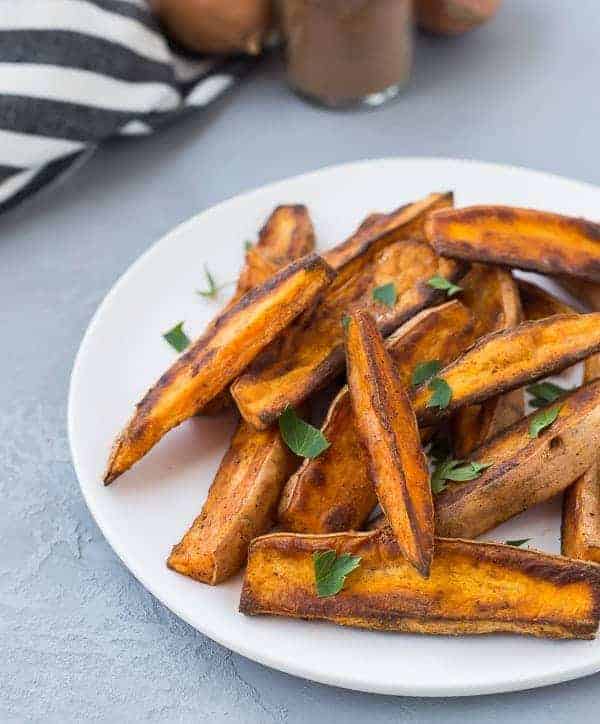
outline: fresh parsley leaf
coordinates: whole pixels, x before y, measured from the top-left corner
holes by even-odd
[[[397,299],[397,291],[394,283],[390,281],[390,283],[377,287],[372,291],[372,298],[389,307],[393,307]]]
[[[438,290],[445,291],[448,297],[450,297],[462,291],[462,287],[459,286],[453,283],[444,277],[439,275],[435,275],[428,280],[428,285],[433,288]]]
[[[475,479],[485,470],[491,466],[491,464],[473,462],[469,462],[462,460],[447,459],[438,463],[435,468],[431,478],[431,484],[432,492],[436,494],[442,491],[447,487],[445,481],[463,482]]]
[[[557,400],[560,396],[569,391],[562,387],[551,382],[546,381],[527,387],[527,392],[534,397],[530,400],[530,404],[535,407],[543,407]]]
[[[347,330],[351,319],[349,315],[343,315],[341,321],[344,328],[345,329]]]
[[[529,542],[533,538],[527,538],[525,539],[506,540],[503,544],[513,546],[515,547],[519,547]]]
[[[437,377],[433,377],[429,383],[428,387],[433,393],[427,403],[426,407],[437,407],[440,409],[446,408],[449,404],[452,398],[452,389],[444,379]]]
[[[213,276],[209,270],[206,264],[204,266],[204,271],[207,285],[207,289],[197,290],[198,294],[206,298],[215,299],[223,288],[229,286],[233,282],[227,282],[218,286]]]
[[[530,438],[537,438],[540,432],[549,427],[556,420],[561,409],[561,405],[556,405],[552,407],[543,409],[532,417],[529,428],[529,434]]]
[[[418,386],[431,378],[439,372],[442,367],[440,360],[431,360],[424,362],[418,363],[413,370],[411,382],[414,387]]]
[[[346,576],[354,570],[360,565],[361,559],[359,556],[355,556],[345,553],[337,557],[336,550],[327,550],[313,552],[313,561],[317,593],[318,597],[327,597],[335,595],[341,591],[345,582]]]
[[[178,352],[181,352],[189,346],[190,340],[183,330],[183,322],[180,322],[171,329],[162,335],[165,340]]]
[[[281,435],[285,443],[296,455],[309,458],[315,458],[331,445],[326,439],[320,430],[302,420],[291,406],[288,406],[279,418],[279,427]]]
[[[246,252],[252,249],[253,248],[253,244],[251,241],[247,240],[244,243],[244,248]]]

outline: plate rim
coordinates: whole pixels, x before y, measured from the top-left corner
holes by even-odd
[[[600,192],[600,186],[559,174],[517,165],[463,158],[428,156],[388,156],[362,159],[324,166],[303,173],[285,177],[232,195],[206,208],[177,224],[153,242],[129,264],[113,283],[97,307],[86,327],[76,353],[69,378],[67,413],[67,431],[71,458],[81,493],[91,516],[109,545],[127,569],[141,585],[165,607],[193,628],[224,647],[269,668],[308,680],[349,690],[393,696],[448,697],[471,696],[512,692],[543,687],[589,676],[600,671],[600,654],[597,661],[542,675],[532,674],[518,678],[499,677],[491,684],[429,685],[371,685],[344,672],[343,679],[333,674],[318,676],[302,664],[292,664],[254,648],[237,639],[231,639],[195,622],[175,604],[167,603],[137,566],[128,561],[128,555],[109,523],[98,516],[80,475],[80,463],[75,440],[75,393],[79,384],[86,343],[93,334],[100,318],[118,292],[141,265],[168,239],[182,233],[199,222],[203,216],[232,202],[275,190],[290,181],[302,181],[333,171],[385,163],[404,162],[429,164],[442,163],[466,165],[493,170],[525,172],[546,179],[553,179]]]

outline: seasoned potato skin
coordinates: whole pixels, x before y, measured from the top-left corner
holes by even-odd
[[[311,254],[289,265],[261,286],[254,288],[210,325],[206,333],[192,344],[150,390],[137,406],[133,417],[117,439],[110,456],[104,483],[109,484],[141,458],[171,429],[193,415],[220,392],[299,314],[311,305],[336,274],[317,254]]]
[[[461,301],[473,312],[477,325],[477,336],[516,326],[522,319],[521,302],[516,282],[509,271],[497,267],[480,264],[474,264],[467,275],[461,281]],[[480,404],[470,406],[458,411],[452,420],[452,434],[455,458],[467,458],[474,449],[522,417],[525,411],[523,390],[518,389],[490,399]]]
[[[431,487],[427,460],[422,449],[418,426],[406,389],[401,382],[373,318],[367,312],[358,311],[351,314],[345,329],[345,340],[348,387],[358,436],[367,454],[369,478],[399,546],[408,561],[424,576],[428,576],[433,554],[434,523]]]
[[[566,368],[600,350],[600,312],[582,315],[576,314],[558,316],[523,323],[514,328],[493,333],[480,339],[459,358],[438,373],[438,377],[446,381],[454,393],[450,404],[442,410],[426,407],[432,393],[426,383],[417,388],[412,398],[420,424],[431,424],[460,407],[477,403],[501,393],[507,392]]]
[[[472,261],[478,261],[537,271],[542,273],[574,276],[594,282],[600,282],[600,225],[583,219],[568,217],[541,211],[500,206],[473,206],[455,210],[444,210],[432,213],[425,224],[427,237],[439,253],[445,256]]]
[[[400,547],[387,529],[370,532],[322,535],[272,534],[256,539],[251,545],[240,601],[240,612],[251,615],[268,614],[299,618],[326,620],[337,624],[377,630],[456,635],[502,632],[561,639],[592,639],[597,629],[600,616],[600,567],[594,564],[498,544],[436,538],[434,555],[429,578],[424,578],[404,559]],[[342,591],[333,597],[316,596],[312,553],[328,549],[361,557],[359,568],[348,575]]]
[[[491,19],[496,13],[501,4],[501,0],[417,0],[417,18],[419,26],[426,31],[438,35],[454,36],[470,31]]]
[[[397,239],[419,238],[423,239],[425,235],[424,224],[428,214],[434,211],[453,206],[453,192],[433,193],[418,201],[404,205],[387,214],[375,213],[368,216],[348,239],[323,253],[323,258],[333,268],[338,270],[361,253],[364,248],[376,238],[391,230],[396,230]]]
[[[323,433],[332,445],[316,458],[304,460],[298,470],[286,483],[279,507],[279,523],[286,530],[307,533],[328,533],[360,528],[376,504],[376,495],[368,478],[366,457],[357,435],[347,387],[344,387],[331,404],[322,428]],[[386,340],[386,346],[394,362],[396,372],[403,386],[410,385],[413,371],[417,363],[437,358],[443,364],[450,363],[474,340],[475,326],[472,314],[456,299],[440,306],[424,310],[407,322]]]
[[[565,491],[563,499],[561,534],[562,553],[573,558],[588,560],[600,563],[600,450],[595,461],[589,469]],[[584,382],[591,382],[600,378],[600,354],[586,359],[584,366]]]
[[[167,563],[171,569],[202,582],[214,585],[220,583],[238,572],[245,562],[249,543],[254,538],[268,531],[272,526],[282,486],[298,464],[298,460],[282,441],[277,428],[258,432],[241,420],[219,468],[201,512],[180,542],[173,549]]]
[[[315,234],[308,210],[304,205],[281,205],[276,207],[260,231],[257,243],[246,251],[244,265],[239,275],[235,292],[224,309],[229,309],[245,294],[255,287],[265,282],[287,264],[313,251],[315,244]],[[210,401],[198,414],[214,416],[233,404],[228,389]],[[275,340],[270,346],[269,353],[273,355],[280,340]]]
[[[389,244],[373,255],[370,246],[338,271],[338,276],[311,313],[302,316],[296,325],[286,333],[284,347],[280,355],[270,365],[259,361],[248,369],[231,387],[231,392],[243,417],[257,429],[264,429],[275,422],[288,405],[297,406],[312,393],[333,380],[344,368],[343,330],[341,322],[343,315],[360,308],[371,312],[381,332],[386,336],[403,322],[425,307],[441,301],[441,294],[426,283],[435,273],[456,280],[464,270],[451,261],[440,258],[426,242],[412,239]],[[397,302],[391,308],[372,298],[373,289],[392,282],[396,285]],[[375,249],[381,246],[383,237],[377,237],[372,243]],[[396,237],[396,229],[382,235]]]
[[[533,439],[528,435],[531,418],[537,411],[510,427],[476,450],[470,458],[476,462],[492,464],[477,479],[464,483],[453,484],[435,497],[436,533],[441,536],[474,538],[535,504],[547,500],[561,492],[582,475],[594,463],[600,444],[600,379],[582,387],[560,400],[561,409],[555,422]]]

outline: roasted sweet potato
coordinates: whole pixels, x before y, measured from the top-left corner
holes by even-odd
[[[561,538],[563,555],[586,560],[590,560],[600,563],[600,450],[593,465],[574,483],[565,492],[563,500]],[[600,378],[600,354],[585,360],[584,381],[589,383]]]
[[[600,311],[600,284],[595,283],[571,277],[562,277],[555,279],[559,284],[591,310],[596,311]]]
[[[462,292],[461,301],[473,312],[476,322],[478,336],[516,326],[522,319],[522,311],[518,288],[511,273],[498,267],[479,264],[474,264],[469,272],[461,281]],[[456,458],[467,458],[471,451],[493,436],[507,427],[524,415],[524,396],[522,390],[518,389],[505,394],[494,397],[480,404],[469,406],[458,411],[452,420],[452,432],[454,452]]]
[[[600,283],[600,225],[588,221],[535,210],[498,206],[474,206],[456,210],[441,210],[430,215],[425,225],[427,237],[438,252],[444,256],[472,261],[479,261],[537,271],[542,273],[574,276]]]
[[[150,390],[138,405],[133,417],[117,439],[110,456],[104,482],[108,484],[134,464],[171,429],[193,415],[218,394],[299,314],[312,304],[333,278],[335,274],[317,254],[311,254],[289,265],[265,283],[249,292],[210,326],[207,332],[192,344]]]
[[[463,34],[481,25],[493,17],[501,4],[501,0],[417,0],[417,18],[419,26],[428,32],[438,35],[446,35],[451,36]]]
[[[339,269],[360,254],[365,245],[371,242],[375,238],[391,230],[395,230],[397,234],[395,240],[411,238],[424,238],[424,223],[428,214],[433,211],[453,206],[453,195],[451,191],[447,193],[433,193],[421,200],[402,206],[388,214],[377,213],[369,215],[349,238],[331,249],[324,252],[323,257],[332,268]]]
[[[302,205],[281,205],[276,207],[260,231],[257,243],[246,251],[245,263],[239,275],[235,292],[223,311],[229,309],[245,294],[253,288],[267,281],[280,269],[314,250],[315,236],[313,226],[307,208]],[[233,404],[228,389],[210,401],[198,414],[215,415]],[[275,340],[270,346],[270,354],[274,354],[281,340]]]
[[[369,475],[379,502],[402,552],[410,563],[424,576],[428,576],[433,554],[434,521],[431,487],[427,460],[422,449],[417,422],[406,390],[399,378],[374,320],[367,312],[357,311],[351,315],[345,328],[345,340],[348,387],[358,435],[367,454]]]
[[[439,535],[454,537],[476,537],[535,504],[547,500],[561,492],[582,475],[595,461],[600,443],[600,381],[590,383],[559,400],[560,410],[556,421],[534,438],[530,437],[529,431],[531,419],[538,411],[518,422],[476,450],[471,457],[475,462],[491,464],[478,478],[465,483],[453,484],[435,497],[436,531]]]
[[[427,406],[432,394],[426,383],[417,388],[414,394],[414,406],[420,423],[429,424],[461,407],[479,402],[501,393],[510,391],[564,369],[600,350],[600,313],[561,315],[530,322],[525,322],[513,328],[488,335],[479,340],[459,358],[438,373],[437,377],[445,381],[452,391],[452,397],[448,405],[442,409]]]
[[[563,314],[571,314],[576,313],[575,309],[569,305],[535,284],[519,279],[518,286],[521,299],[524,317],[527,320],[536,320]]]
[[[423,308],[441,300],[440,292],[433,289],[425,282],[436,273],[452,280],[461,275],[462,269],[453,262],[441,259],[426,242],[411,239],[385,246],[373,256],[371,249],[380,247],[387,236],[395,237],[398,232],[394,229],[377,238],[363,251],[339,270],[338,276],[311,313],[303,316],[285,336],[284,349],[270,365],[261,361],[249,368],[231,387],[233,397],[243,417],[256,428],[263,429],[272,424],[289,405],[298,405],[313,392],[333,380],[344,369],[344,353],[342,341],[342,316],[355,309],[364,308],[372,313],[381,332],[386,335]],[[396,299],[394,305],[389,306],[373,298],[375,288],[394,283]]]
[[[480,634],[498,632],[532,635],[538,637],[592,639],[597,629],[600,616],[600,567],[594,564],[498,544],[436,538],[434,556],[429,577],[423,579],[405,559],[396,541],[386,529],[372,532],[324,535],[272,534],[256,539],[251,545],[240,601],[240,612],[251,615],[268,614],[307,619],[320,619],[343,625],[379,630],[434,634]],[[313,553],[332,549],[339,555],[345,553],[360,557],[360,564],[346,579],[344,587],[336,596],[318,597],[316,593]]]
[[[327,533],[360,528],[376,504],[376,496],[367,474],[367,464],[364,452],[357,437],[348,390],[345,386],[331,404],[322,429],[331,446],[316,458],[304,460],[298,470],[286,483],[279,507],[279,522],[284,529],[299,532]],[[412,373],[418,363],[435,359],[446,365],[457,357],[474,339],[475,327],[472,315],[459,301],[455,300],[423,311],[407,322],[386,340],[386,346],[394,361],[396,371],[403,385],[410,385]]]
[[[282,485],[299,462],[282,441],[277,428],[258,432],[242,421],[239,425],[209,491],[201,513],[179,543],[173,549],[167,563],[170,568],[199,581],[213,585],[221,582],[238,572],[245,562],[248,546],[252,539],[268,531],[273,522]]]

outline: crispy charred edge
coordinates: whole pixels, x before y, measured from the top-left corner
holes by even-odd
[[[107,467],[103,480],[105,485],[110,485],[123,471],[113,470],[113,464],[123,444],[128,440],[135,440],[142,431],[131,427],[135,420],[142,420],[149,411],[154,407],[162,392],[184,370],[191,368],[193,376],[197,375],[202,367],[215,355],[215,349],[206,352],[206,348],[222,328],[232,319],[271,295],[290,278],[301,271],[308,272],[321,269],[325,275],[325,283],[331,282],[336,272],[330,268],[317,253],[311,253],[291,263],[261,285],[252,289],[215,319],[209,326],[205,334],[194,342],[155,383],[136,406],[134,415],[115,441],[111,450]],[[220,388],[215,394],[222,392]]]
[[[460,403],[453,405],[453,401],[445,408],[440,410],[427,408],[417,411],[417,417],[420,424],[431,423],[450,414],[456,409],[478,403],[502,393],[509,392],[522,386],[526,383],[534,382],[555,372],[571,366],[585,358],[594,354],[600,350],[600,342],[591,348],[587,348],[568,354],[562,355],[558,364],[547,364],[535,374],[531,374],[529,370],[517,376],[508,384],[504,382],[492,385],[461,398]],[[583,316],[576,314],[561,314],[552,317],[523,322],[517,326],[506,330],[500,330],[481,337],[458,358],[452,363],[441,370],[438,376],[443,378],[447,372],[461,366],[466,355],[476,352],[487,345],[494,338],[503,336],[506,340],[511,337],[523,335],[530,328],[538,328],[542,326],[551,326],[559,321],[571,319],[575,320]],[[427,389],[427,383],[423,383],[414,391],[413,398]]]
[[[564,624],[580,636],[591,636],[597,628],[600,617],[600,565],[593,563],[492,542],[477,542],[464,539],[435,537],[435,549],[441,546],[459,552],[471,553],[474,561],[488,562],[520,572],[535,579],[561,586],[582,582],[589,583],[592,602],[590,617],[594,622],[592,626],[585,625],[579,626],[569,623]],[[249,556],[261,548],[288,554],[304,553],[311,554],[316,551],[334,549],[338,555],[345,552],[360,556],[363,551],[383,546],[391,555],[402,556],[401,551],[387,525],[373,531],[313,535],[307,534],[272,533],[255,539],[250,545]],[[247,615],[268,613],[256,599],[245,578],[242,589],[239,610]],[[543,619],[534,622],[542,625]]]
[[[276,207],[260,231],[256,248],[271,261],[279,265],[286,263],[286,260],[292,261],[309,253],[314,249],[315,241],[315,235],[313,225],[307,207],[301,204],[285,204]],[[279,221],[278,216],[283,213],[292,216],[295,223],[291,236],[284,249],[278,248],[273,243],[272,235],[276,232]]]
[[[330,353],[322,362],[317,365],[302,385],[298,385],[293,399],[286,400],[286,404],[298,404],[307,398],[309,394],[321,390],[334,380],[344,367],[344,346],[340,343],[332,349]],[[419,291],[419,299],[409,307],[398,311],[394,314],[387,315],[379,327],[383,336],[387,336],[396,330],[403,324],[428,307],[437,305],[445,300],[444,293],[434,289],[427,284],[425,279],[415,284]],[[279,404],[276,408],[264,409],[258,413],[255,420],[251,420],[252,425],[258,423],[259,429],[265,429],[275,423],[282,411]],[[459,281],[468,269],[467,265],[457,263],[446,273],[446,278],[453,282]],[[259,378],[263,368],[260,363],[248,368],[243,375],[244,379],[250,382]],[[411,243],[420,244],[425,248],[427,243],[414,238]],[[232,395],[236,400],[236,383],[231,386]],[[380,236],[368,243],[376,243]]]
[[[423,577],[428,577],[433,553],[433,506],[430,500],[429,511],[422,511],[427,515],[428,531],[423,528],[409,492],[396,437],[390,419],[393,402],[390,396],[390,386],[395,386],[395,392],[403,399],[407,415],[412,412],[410,401],[387,353],[372,316],[364,311],[357,311],[350,316],[357,329],[364,351],[368,369],[368,375],[364,381],[370,387],[371,409],[386,437],[388,450],[393,468],[397,471],[402,482],[400,491],[410,524],[411,534],[415,542],[416,559],[410,556],[412,562]],[[369,477],[377,492],[378,484],[376,470],[369,453],[367,440],[363,439],[362,443],[367,453],[367,465]],[[413,428],[415,449],[420,450],[420,439],[415,417]],[[348,348],[349,330],[346,334],[346,345]],[[359,439],[361,438],[359,426]]]
[[[535,261],[518,257],[513,253],[503,254],[501,250],[492,248],[492,253],[485,248],[460,239],[444,238],[444,227],[448,222],[469,223],[498,220],[504,223],[516,222],[524,218],[537,220],[541,227],[544,222],[555,224],[563,228],[576,231],[592,242],[600,242],[600,225],[582,218],[563,216],[555,213],[539,211],[533,209],[499,206],[473,206],[462,209],[444,209],[432,213],[426,223],[425,230],[428,240],[441,255],[460,258],[471,261],[491,262],[509,267],[515,267],[555,274],[571,274],[595,282],[600,282],[600,259],[591,258],[586,262],[579,262],[570,265],[562,261],[560,250]],[[598,252],[600,256],[600,246]]]
[[[435,499],[443,502],[444,507],[452,505],[469,495],[474,489],[487,487],[519,465],[523,458],[525,451],[541,447],[547,445],[547,437],[541,436],[537,438],[527,439],[527,445],[521,448],[510,458],[486,470],[477,479],[448,488]],[[572,393],[561,398],[563,405],[568,403],[572,406],[567,415],[559,416],[547,432],[553,438],[560,436],[563,429],[575,416],[579,417],[583,406],[589,402],[600,396],[600,380],[596,380],[577,389]],[[472,459],[479,461],[489,459],[488,450],[494,446],[499,439],[515,435],[524,436],[528,431],[531,418],[540,411],[535,410],[527,416],[518,421],[490,439],[472,453]]]
[[[438,206],[452,206],[454,202],[454,196],[453,191],[447,192],[435,192],[418,201],[402,205],[388,214],[371,214],[364,219],[352,235],[347,239],[324,253],[324,258],[334,269],[339,270],[369,249],[375,242],[380,242],[386,238],[395,239],[400,229],[415,221],[418,217],[430,213]],[[412,208],[412,213],[393,227],[382,233],[375,232],[375,236],[360,238],[371,229],[377,228],[378,224],[402,212],[409,212]]]

